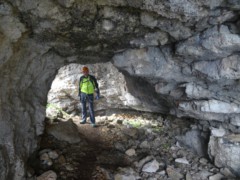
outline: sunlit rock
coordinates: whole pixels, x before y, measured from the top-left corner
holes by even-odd
[[[148,173],[156,172],[159,168],[159,163],[155,160],[152,161],[147,163],[143,166],[142,171],[145,172],[150,172]]]
[[[217,137],[211,136],[210,139],[208,151],[209,155],[214,162],[217,167],[227,168],[232,169],[235,174],[239,176],[240,162],[240,158],[239,160],[240,154],[240,147],[239,142],[240,144],[240,138],[239,134],[237,135],[232,134],[232,135],[225,136],[221,137]]]

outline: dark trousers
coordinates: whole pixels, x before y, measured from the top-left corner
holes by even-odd
[[[86,105],[88,101],[89,110],[90,118],[91,123],[94,124],[95,124],[95,119],[94,110],[93,103],[94,99],[93,94],[89,94],[81,93],[80,102],[81,100],[82,114],[82,121],[85,122],[86,122],[87,116],[87,112]]]

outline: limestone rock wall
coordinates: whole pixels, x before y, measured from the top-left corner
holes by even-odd
[[[67,64],[72,63],[88,64],[112,61],[115,67],[124,75],[129,92],[135,98],[140,100],[142,110],[166,113],[199,119],[222,121],[239,126],[239,27],[239,13],[240,5],[238,1],[226,0],[174,0],[162,1],[140,0],[129,1],[123,0],[68,0],[0,0],[0,117],[0,179],[24,179],[26,158],[37,148],[37,136],[43,132],[44,127],[45,107],[47,103],[47,94],[58,69]],[[134,92],[134,87],[139,90]],[[143,82],[147,86],[142,86]]]
[[[214,164],[218,167],[230,167],[233,172],[238,176],[240,176],[239,171],[239,145],[240,139],[239,134],[230,134],[232,135],[226,134],[220,134],[219,132],[216,134],[213,133],[210,139],[209,146],[209,153],[210,157],[214,162]]]
[[[167,45],[162,47],[148,47],[137,49],[130,49],[115,55],[113,59],[115,66],[123,70],[127,71],[130,75],[149,79],[156,92],[161,95],[166,95],[176,104],[177,108],[171,108],[171,113],[181,116],[190,116],[199,119],[222,121],[234,121],[238,118],[240,110],[239,101],[239,82],[238,51],[240,43],[238,34],[231,33],[228,26],[220,25],[206,30],[201,33],[186,40],[176,44],[175,53],[172,47]]]

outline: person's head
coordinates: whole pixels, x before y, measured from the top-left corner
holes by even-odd
[[[89,74],[89,70],[87,66],[84,66],[82,69],[82,74],[83,72],[84,76],[87,76]]]

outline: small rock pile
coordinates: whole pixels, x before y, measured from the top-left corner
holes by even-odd
[[[234,179],[236,178],[228,168],[218,168],[211,163],[207,156],[197,156],[196,153],[185,148],[176,138],[180,136],[190,128],[196,126],[194,121],[188,121],[170,117],[170,116],[164,118],[157,114],[136,112],[130,113],[114,114],[107,116],[96,117],[98,127],[92,128],[89,124],[79,125],[79,117],[73,117],[69,120],[63,119],[52,122],[46,126],[47,133],[44,134],[41,141],[41,148],[29,162],[31,167],[32,173],[28,173],[28,180],[33,179],[37,176],[37,180],[57,179],[62,180],[75,180],[79,179],[84,180],[103,180],[107,179],[122,180],[135,180],[139,179],[148,180],[207,180]],[[78,135],[78,143],[76,140],[76,132]],[[57,131],[62,131],[59,137],[60,132],[56,133]]]

